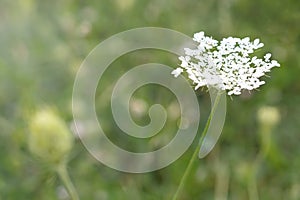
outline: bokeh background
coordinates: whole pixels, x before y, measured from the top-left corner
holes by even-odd
[[[70,1],[0,0],[0,199],[35,199],[44,200],[68,198],[60,179],[43,164],[31,155],[28,149],[28,123],[31,113],[43,106],[55,107],[72,130],[72,114],[71,101],[73,82],[77,71],[82,61],[97,44],[112,35],[135,27],[153,26],[169,28],[192,36],[194,32],[203,31],[218,39],[229,36],[260,38],[265,45],[262,52],[273,52],[273,58],[281,62],[281,68],[276,68],[264,78],[267,82],[259,91],[247,92],[238,97],[228,98],[227,116],[224,130],[216,147],[207,157],[197,162],[180,198],[184,200],[213,199],[300,199],[300,134],[299,130],[300,118],[300,55],[300,0],[213,0],[209,1],[199,0],[152,0]],[[174,193],[197,142],[195,142],[183,156],[171,165],[161,170],[145,174],[130,174],[118,172],[103,165],[90,156],[76,136],[68,167],[69,172],[81,198],[106,200],[125,199],[170,199]],[[105,78],[99,82],[96,99],[97,114],[111,140],[123,148],[134,151],[144,152],[164,146],[173,137],[180,119],[176,98],[165,88],[151,85],[140,88],[132,98],[131,105],[132,116],[139,125],[149,124],[148,107],[154,103],[161,103],[166,109],[169,116],[164,132],[157,137],[142,141],[126,137],[113,121],[109,101],[110,95],[115,82],[126,71],[137,65],[150,62],[159,62],[176,68],[179,63],[175,55],[153,50],[144,50],[130,53],[119,58],[106,73]],[[257,119],[257,111],[263,106],[273,106],[280,113],[280,120],[267,131],[263,128],[266,122]],[[199,131],[203,129],[209,110],[209,98],[207,92],[199,90],[197,94],[202,111]],[[265,119],[274,117],[271,112]]]

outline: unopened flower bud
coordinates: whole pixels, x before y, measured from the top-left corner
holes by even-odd
[[[259,109],[257,113],[257,117],[260,124],[260,129],[259,131],[261,140],[262,150],[262,151],[265,156],[268,155],[271,150],[274,151],[275,145],[272,139],[272,134],[271,134],[274,127],[279,122],[280,118],[279,110],[275,107],[265,106]]]
[[[274,126],[278,123],[280,119],[280,115],[278,109],[275,107],[268,106],[264,106],[259,109],[257,115],[258,120],[261,124],[271,126],[273,127]]]
[[[30,151],[39,158],[44,161],[53,164],[57,164],[63,161],[68,154],[72,147],[73,141],[72,135],[68,129],[66,124],[63,119],[62,119],[51,109],[48,108],[37,111],[31,119],[29,123],[29,127],[30,131],[28,140],[29,146]]]

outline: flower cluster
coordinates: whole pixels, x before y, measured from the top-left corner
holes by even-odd
[[[175,69],[172,73],[175,77],[179,76],[183,71],[187,72],[188,76],[196,85],[196,89],[203,86],[212,86],[228,92],[228,95],[240,95],[242,90],[252,90],[259,87],[266,82],[259,80],[265,73],[270,71],[274,66],[278,67],[281,65],[275,60],[270,60],[272,54],[268,53],[261,59],[256,56],[250,57],[251,54],[256,50],[263,47],[263,43],[260,43],[259,39],[256,39],[252,42],[249,37],[243,38],[244,39],[231,37],[222,39],[220,42],[210,37],[205,36],[203,31],[195,34],[193,40],[197,42],[198,46],[194,49],[185,48],[185,55],[179,57],[181,64],[179,68]]]

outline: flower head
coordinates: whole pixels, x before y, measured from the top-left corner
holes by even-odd
[[[181,63],[179,68],[175,69],[172,73],[175,77],[179,76],[183,71],[187,72],[188,76],[196,86],[195,89],[204,86],[212,86],[218,88],[216,89],[227,91],[229,95],[240,95],[243,89],[250,90],[256,89],[265,83],[265,82],[258,79],[263,76],[268,72],[274,67],[278,67],[281,65],[275,60],[270,60],[272,54],[268,53],[262,59],[255,56],[251,57],[249,56],[256,50],[264,46],[262,42],[261,44],[258,38],[251,42],[249,37],[243,38],[244,39],[231,37],[222,39],[220,42],[210,37],[205,36],[204,32],[195,33],[193,40],[199,45],[194,49],[184,48],[185,54],[186,55],[178,57]]]

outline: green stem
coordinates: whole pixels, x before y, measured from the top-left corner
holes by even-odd
[[[249,200],[259,200],[258,190],[257,188],[256,179],[255,174],[256,176],[256,172],[254,169],[253,175],[248,182],[248,186],[247,186],[248,188]]]
[[[268,151],[270,147],[269,142],[266,142],[265,148],[261,147],[259,152],[254,162],[253,163],[251,174],[251,176],[248,181],[248,190],[249,200],[259,200],[259,197],[257,183],[257,172],[262,161],[266,156]]]
[[[210,123],[220,99],[221,93],[218,93],[216,97],[210,114],[207,121],[204,129],[199,140],[199,142],[192,156],[184,173],[182,177],[179,185],[172,199],[173,200],[177,200],[179,196],[180,193],[185,185],[187,179],[191,172],[192,168],[193,165],[196,159],[199,152],[205,136],[206,136]]]
[[[67,170],[66,165],[64,162],[63,164],[62,164],[57,168],[57,172],[62,181],[66,188],[72,200],[79,200],[79,197],[73,184],[70,178]]]

